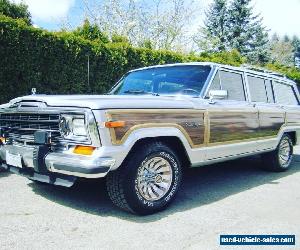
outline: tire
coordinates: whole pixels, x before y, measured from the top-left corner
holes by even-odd
[[[269,171],[278,172],[282,172],[287,170],[290,168],[293,156],[293,145],[291,137],[287,134],[284,134],[281,139],[276,149],[276,150],[266,153],[262,155],[263,164],[263,168]]]
[[[168,206],[174,198],[180,186],[182,178],[182,166],[181,162],[172,149],[166,145],[160,142],[153,142],[141,145],[131,152],[122,165],[117,170],[113,171],[107,176],[106,181],[107,190],[110,198],[115,205],[124,210],[141,215],[148,215],[160,211]]]
[[[0,166],[0,172],[5,172],[8,171],[4,168]]]

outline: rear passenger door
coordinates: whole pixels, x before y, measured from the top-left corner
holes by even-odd
[[[219,157],[238,155],[254,151],[256,150],[255,138],[257,134],[259,126],[258,115],[257,109],[247,101],[247,94],[244,79],[243,72],[224,69],[219,69],[214,78],[209,89],[210,90],[218,90],[222,89],[228,91],[228,96],[226,100],[216,100],[209,105],[208,112],[210,133],[207,151],[207,159],[213,159]]]
[[[274,81],[270,79],[261,76],[255,75],[247,74],[246,78],[247,80],[249,92],[249,97],[253,105],[258,108],[259,114],[259,127],[257,145],[257,150],[263,150],[274,147],[277,142],[277,135],[285,120],[285,112],[280,105],[276,102],[274,92]]]

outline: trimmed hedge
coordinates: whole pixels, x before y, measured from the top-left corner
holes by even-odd
[[[24,21],[10,18],[5,16],[0,16],[0,86],[1,92],[0,103],[6,102],[10,99],[19,96],[29,94],[32,87],[37,87],[38,93],[53,94],[99,94],[107,92],[116,81],[128,70],[140,67],[152,65],[178,62],[199,61],[209,61],[239,66],[246,61],[236,51],[213,54],[204,53],[200,56],[189,55],[185,55],[168,51],[156,50],[152,50],[144,48],[135,48],[126,43],[98,43],[86,40],[71,33],[65,32],[52,32],[28,26]],[[291,70],[290,74],[300,83],[300,72],[295,70]],[[89,76],[90,87],[87,83],[87,64],[88,56],[90,63],[90,72]]]

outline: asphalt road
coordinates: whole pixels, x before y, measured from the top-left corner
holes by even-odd
[[[268,173],[259,169],[259,159],[253,158],[239,160],[190,170],[186,173],[183,186],[175,202],[166,210],[160,213],[145,217],[139,217],[120,211],[112,205],[106,193],[103,181],[83,182],[70,189],[46,185],[35,184],[25,178],[6,172],[0,172],[0,249],[142,249],[234,249],[230,247],[219,247],[219,234],[296,234],[296,248],[300,249],[300,150],[297,147],[292,169],[283,173]],[[265,249],[294,249],[295,247],[267,247]],[[247,247],[238,247],[235,249],[252,249]],[[254,246],[253,249],[262,249]]]

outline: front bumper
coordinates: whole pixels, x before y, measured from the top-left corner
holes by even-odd
[[[98,155],[96,151],[92,156],[87,156],[74,154],[68,151],[56,152],[48,152],[43,155],[37,154],[38,150],[40,146],[22,145],[2,145],[0,148],[0,157],[3,165],[7,164],[6,163],[6,156],[7,152],[14,155],[20,155],[22,160],[22,168],[20,169],[26,170],[26,169],[34,171],[36,173],[50,175],[48,174],[54,173],[71,176],[77,177],[92,178],[98,178],[103,177],[110,171],[111,167],[115,164],[115,160],[110,157],[105,157]],[[7,166],[6,168],[14,167],[10,169],[15,169],[15,166]],[[43,168],[38,165],[43,165]],[[41,168],[44,171],[40,171]]]

